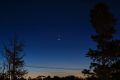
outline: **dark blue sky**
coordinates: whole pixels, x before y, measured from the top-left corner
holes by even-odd
[[[90,19],[89,14],[90,16],[90,11],[96,3],[100,2],[102,0],[14,0],[16,1],[11,0],[7,1],[3,0],[4,1],[0,1],[0,45],[2,48],[2,43],[10,39],[14,33],[17,33],[21,39],[25,42],[25,46],[24,53],[26,54],[25,58],[26,64],[31,65],[49,66],[60,67],[71,67],[76,68],[74,67],[81,68],[88,67],[89,65],[89,59],[84,56],[87,52],[89,48],[95,48],[95,44],[91,41],[90,35],[94,33],[94,31],[90,23]],[[111,11],[118,20],[117,27],[118,30],[120,30],[119,26],[120,20],[119,22],[120,14],[119,7],[120,7],[119,3],[120,3],[118,0],[114,1],[113,0],[109,0],[108,5],[109,3],[110,9]]]

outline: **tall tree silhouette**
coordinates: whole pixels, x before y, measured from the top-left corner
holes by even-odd
[[[25,69],[24,71],[24,59],[23,61],[24,54],[20,53],[23,51],[23,43],[19,42],[15,36],[12,41],[11,46],[5,46],[5,56],[7,63],[8,68],[7,72],[9,76],[9,79],[11,80],[15,80],[19,79],[23,77],[23,75],[27,73]]]
[[[91,36],[91,38],[92,38],[94,42],[96,42],[97,47],[96,50],[90,48],[88,54],[87,52],[87,57],[90,57],[92,60],[90,68],[93,72],[95,76],[101,80],[112,80],[110,79],[115,80],[111,78],[115,78],[115,77],[114,73],[115,74],[117,73],[117,74],[116,76],[119,78],[118,73],[119,73],[120,73],[120,64],[119,65],[120,61],[120,40],[115,40],[113,37],[116,31],[115,28],[116,20],[112,14],[111,14],[107,5],[108,4],[102,3],[98,3],[91,11],[90,18],[91,16],[91,23],[96,32],[96,34]],[[117,67],[118,65],[119,67]]]

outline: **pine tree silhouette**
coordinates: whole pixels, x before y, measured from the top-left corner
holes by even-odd
[[[90,67],[91,70],[93,70],[94,76],[98,78],[100,80],[119,80],[120,78],[118,75],[120,75],[120,63],[119,65],[120,61],[120,40],[117,40],[113,39],[113,37],[116,31],[115,28],[116,20],[112,14],[111,14],[107,5],[108,4],[102,3],[98,3],[91,11],[90,18],[91,16],[91,23],[96,32],[96,34],[91,36],[91,38],[92,38],[95,43],[96,41],[97,47],[97,49],[95,50],[90,48],[88,54],[87,52],[87,57],[90,57],[92,60]],[[116,75],[116,76],[114,75],[115,73]],[[115,67],[118,66],[117,68]]]

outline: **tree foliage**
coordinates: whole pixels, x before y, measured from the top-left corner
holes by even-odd
[[[23,45],[24,47],[23,43],[19,42],[15,36],[13,40],[12,41],[12,42],[10,46],[8,45],[4,47],[5,52],[4,55],[6,59],[7,70],[5,71],[7,71],[6,74],[7,74],[9,79],[14,80],[20,79],[21,78],[27,73],[25,69],[24,71],[24,59],[23,61],[24,54],[20,53],[23,51]]]
[[[108,8],[107,4],[103,3],[98,3],[91,11],[90,18],[91,16],[91,23],[96,32],[96,34],[91,36],[91,38],[92,38],[95,43],[96,41],[97,48],[95,49],[91,49],[90,47],[88,54],[87,52],[87,57],[90,57],[92,60],[90,67],[90,69],[94,72],[94,76],[95,76],[101,80],[119,80],[120,78],[118,75],[120,75],[120,40],[114,39],[114,35],[116,31],[115,27],[116,21],[115,17],[113,16],[109,10],[109,6]]]

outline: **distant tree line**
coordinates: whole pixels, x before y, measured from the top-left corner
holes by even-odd
[[[80,78],[73,76],[60,77],[56,76],[52,77],[48,76],[47,77],[43,76],[39,76],[35,78],[30,78],[29,76],[28,80],[85,80],[82,78]]]

